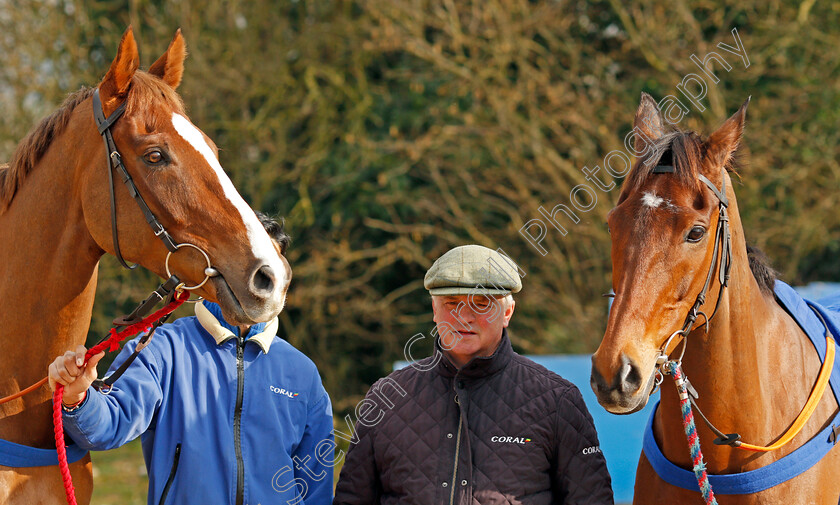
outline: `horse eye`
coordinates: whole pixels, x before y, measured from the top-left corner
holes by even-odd
[[[699,226],[694,226],[689,232],[686,238],[687,242],[695,243],[700,241],[704,236],[706,231],[703,227]]]
[[[149,165],[156,166],[162,164],[164,160],[163,154],[158,150],[152,150],[143,156],[144,161]]]

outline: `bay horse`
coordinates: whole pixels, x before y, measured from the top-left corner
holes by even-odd
[[[0,169],[0,398],[16,392],[46,376],[48,364],[57,356],[85,342],[92,312],[99,260],[105,253],[116,254],[165,278],[167,268],[190,287],[206,279],[207,260],[192,247],[177,250],[166,267],[168,249],[148,225],[143,212],[118,177],[109,185],[110,160],[94,118],[94,95],[98,93],[105,118],[124,105],[124,112],[110,129],[125,167],[150,210],[177,243],[189,243],[205,251],[218,273],[194,293],[219,303],[226,320],[237,325],[268,321],[282,310],[292,271],[220,165],[216,145],[187,118],[181,98],[175,90],[181,82],[186,49],[180,29],[162,56],[147,71],[140,71],[137,45],[130,26],[122,37],[110,69],[96,88],[83,88],[69,96],[57,111],[45,118],[18,145],[10,163]],[[47,386],[0,406],[0,439],[37,448],[54,449],[50,393]],[[61,503],[65,497],[58,466],[20,468],[0,466],[0,504]],[[90,454],[70,466],[79,503],[89,503],[93,484]],[[111,231],[111,189],[115,190],[116,234]]]
[[[677,352],[677,345],[685,345],[682,367],[699,395],[698,403],[709,420],[720,428],[738,432],[746,442],[769,445],[786,431],[805,405],[822,364],[810,340],[774,297],[774,273],[759,256],[748,249],[729,172],[744,129],[747,102],[705,141],[699,134],[665,127],[656,102],[644,92],[634,122],[636,161],[622,187],[617,204],[607,215],[611,238],[612,282],[615,295],[603,340],[592,358],[591,384],[600,404],[610,413],[627,414],[643,409],[655,384],[657,360],[663,347],[666,353]],[[773,452],[752,452],[710,443],[716,435],[699,420],[696,427],[709,474],[736,474],[764,467],[792,452],[828,426],[839,409],[834,396],[828,391],[820,400],[811,418],[790,443]],[[751,494],[716,494],[719,504],[837,504],[840,496],[840,449],[834,449],[809,470],[776,486]],[[667,460],[684,469],[692,468],[678,396],[667,377],[661,387],[661,400],[653,421],[653,438]],[[692,491],[666,483],[655,471],[644,451],[638,464],[634,500],[635,504],[686,504],[703,502],[696,486]],[[718,275],[716,228],[727,199],[731,244],[728,288]],[[686,318],[695,303],[712,320]],[[686,325],[685,342],[668,338]],[[664,159],[671,171],[657,172]],[[708,282],[705,299],[695,299]],[[723,187],[724,199],[714,194]]]

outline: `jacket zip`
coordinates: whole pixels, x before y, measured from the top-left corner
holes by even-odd
[[[459,460],[460,444],[460,440],[462,428],[462,418],[463,414],[459,402],[457,392],[455,398],[455,402],[459,407],[459,421],[456,439],[456,450],[454,460],[453,474],[452,481],[450,499],[450,505],[454,505],[454,498]]]
[[[244,393],[244,353],[245,339],[241,335],[237,337],[237,396],[234,417],[234,439],[237,470],[236,505],[243,505],[244,499],[244,462],[242,457],[241,442],[241,418]]]
[[[176,473],[179,461],[181,446],[181,442],[176,445],[173,461],[170,473],[163,490],[159,503],[159,505],[164,505],[165,501],[167,497],[171,486],[174,480]]]

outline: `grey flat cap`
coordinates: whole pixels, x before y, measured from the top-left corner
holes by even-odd
[[[512,260],[494,250],[478,245],[466,245],[451,249],[434,262],[427,272],[424,279],[424,287],[434,296],[475,294],[484,295],[503,295],[519,292],[522,286],[517,267]]]

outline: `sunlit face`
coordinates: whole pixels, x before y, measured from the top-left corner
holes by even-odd
[[[450,296],[432,296],[432,302],[434,317],[442,347],[447,350],[447,354],[456,366],[461,367],[475,357],[493,355],[501,339],[503,328],[507,327],[514,311],[514,303],[511,298],[507,303],[503,297],[476,295],[452,295]]]

